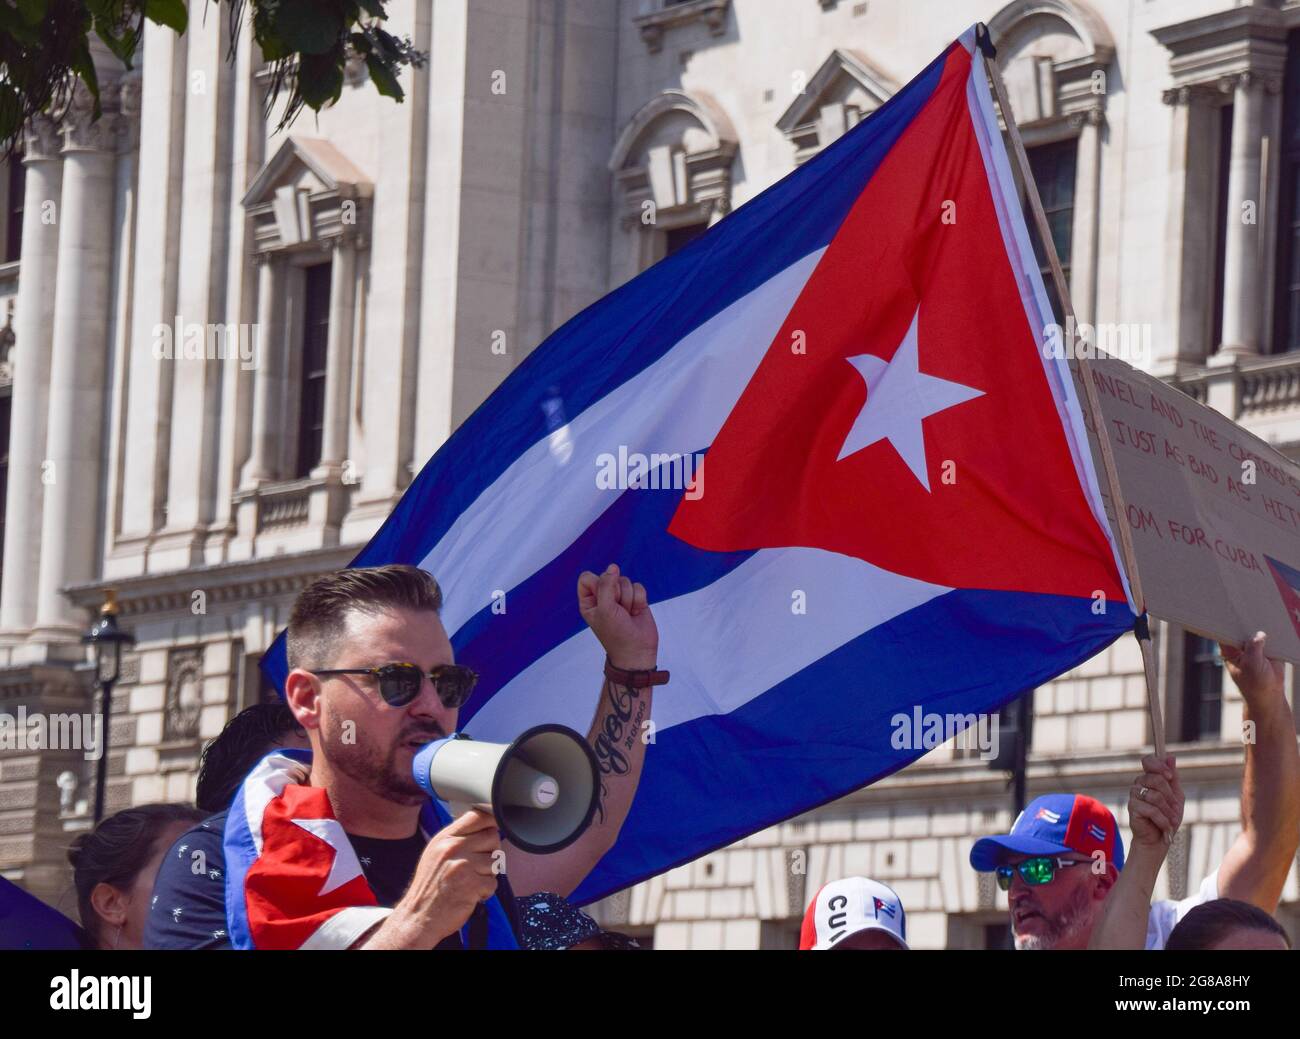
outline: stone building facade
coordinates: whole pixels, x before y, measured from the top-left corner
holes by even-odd
[[[338,106],[284,128],[263,106],[269,78],[243,35],[231,61],[221,19],[195,19],[184,38],[150,25],[133,73],[100,56],[105,115],[92,124],[84,98],[34,125],[0,177],[0,410],[5,508],[0,596],[0,712],[89,712],[92,687],[79,637],[110,586],[137,641],[114,699],[107,805],[191,798],[199,750],[235,711],[265,694],[256,666],[305,582],[345,563],[377,528],[425,459],[540,340],[586,305],[701,233],[863,120],[974,20],[989,22],[1081,321],[1150,329],[1148,368],[1293,453],[1300,441],[1300,5],[1288,0],[433,0],[390,0],[391,23],[430,58],[404,75],[405,103],[383,99],[352,69]],[[889,780],[605,900],[598,915],[663,947],[791,947],[805,902],[823,881],[857,871],[891,882],[905,899],[914,946],[986,947],[1005,940],[1005,899],[965,864],[972,837],[1010,825],[1006,776],[948,745]],[[1241,704],[1204,642],[1164,624],[1157,630],[1168,741],[1179,754],[1189,798],[1186,824],[1160,882],[1162,895],[1192,890],[1237,833]],[[1140,658],[1128,639],[1034,693],[1028,791],[1086,790],[1118,810],[1149,732]],[[64,848],[93,800],[94,767],[79,750],[0,749],[0,872],[69,910]],[[1300,894],[1293,870],[1281,914],[1295,931]]]

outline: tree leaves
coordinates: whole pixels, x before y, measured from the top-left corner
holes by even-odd
[[[299,64],[297,85],[304,104],[316,111],[336,101],[341,94],[344,80],[344,72],[342,64],[336,60],[333,54],[321,55],[303,54]]]
[[[380,94],[394,99],[400,102],[404,100],[404,94],[397,77],[390,66],[384,63],[382,59],[373,54],[368,54],[365,59],[371,80]]]
[[[137,55],[145,19],[183,35],[188,27],[187,0],[0,0],[0,143],[11,151],[20,138],[23,126],[37,113],[61,107],[75,81],[80,80],[94,99],[96,119],[100,113],[99,84],[90,49],[90,36],[97,36],[128,70]],[[304,106],[317,110],[337,102],[342,93],[346,63],[355,55],[365,61],[371,82],[381,95],[401,101],[404,95],[398,78],[404,66],[422,67],[426,57],[407,39],[400,39],[382,29],[388,0],[190,0],[220,7],[223,3],[230,22],[231,60],[241,20],[251,11],[252,35],[270,69],[267,111],[287,92],[280,128],[287,126]]]
[[[340,46],[344,25],[344,14],[337,9],[337,5],[327,0],[279,0],[273,19],[274,30],[283,42],[287,51],[300,53],[305,56],[327,54]],[[356,11],[357,4],[348,5]]]
[[[144,14],[151,21],[174,30],[179,34],[183,34],[187,30],[188,14],[184,0],[145,0]]]

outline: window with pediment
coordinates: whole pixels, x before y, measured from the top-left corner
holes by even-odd
[[[615,256],[615,281],[621,281],[643,270],[693,239],[731,210],[732,167],[737,151],[737,137],[728,118],[708,95],[669,89],[652,100],[629,121],[617,143],[609,165],[615,179],[618,213],[617,230],[622,246]]]
[[[860,52],[849,49],[837,49],[829,56],[777,122],[777,128],[794,144],[796,164],[802,164],[857,125],[887,101],[898,88],[893,80],[877,68]]]

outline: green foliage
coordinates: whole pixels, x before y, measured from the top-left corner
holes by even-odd
[[[100,114],[99,82],[91,55],[91,37],[97,37],[128,70],[138,52],[146,19],[183,35],[190,19],[185,0],[0,0],[0,147],[12,150],[25,123],[37,113],[62,111],[79,80],[93,97],[95,118]],[[404,66],[422,67],[426,57],[405,40],[383,30],[387,0],[224,0],[230,40],[229,56],[232,60],[245,14],[250,12],[253,37],[270,69],[267,112],[284,96],[285,104],[280,129],[293,122],[304,106],[317,111],[339,100],[348,60],[362,60],[378,93],[401,102],[404,95],[398,79]],[[208,7],[220,7],[223,0],[202,0]]]

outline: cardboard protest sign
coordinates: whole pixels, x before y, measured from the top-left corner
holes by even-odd
[[[1114,460],[1149,614],[1235,645],[1261,629],[1269,635],[1268,655],[1300,664],[1300,466],[1232,421],[1167,384],[1115,358],[1102,357],[1088,363]],[[1109,520],[1116,524],[1114,504],[1103,481]],[[1098,435],[1085,408],[1090,434]],[[1101,472],[1100,455],[1094,442],[1094,457]]]

